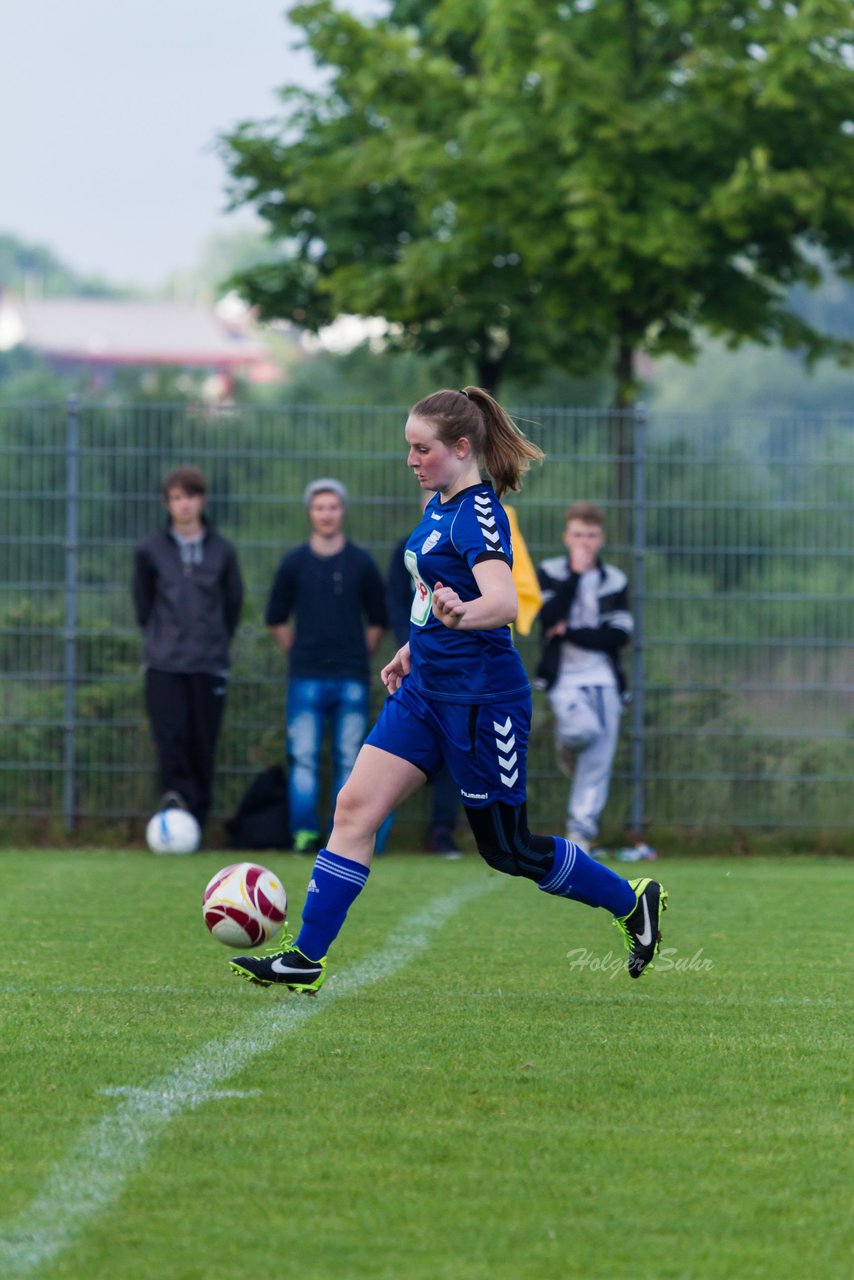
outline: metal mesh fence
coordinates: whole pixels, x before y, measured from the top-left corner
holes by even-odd
[[[639,632],[631,654],[634,700],[626,717],[604,824],[604,836],[621,839],[626,827],[759,828],[851,828],[854,612],[851,579],[854,418],[731,414],[708,417],[522,408],[516,414],[547,454],[547,464],[532,471],[514,504],[534,561],[559,552],[568,501],[590,497],[607,510],[608,557],[628,571]],[[158,495],[161,477],[173,464],[194,463],[207,472],[210,516],[237,545],[248,589],[218,756],[216,815],[231,812],[253,774],[283,756],[285,664],[262,623],[267,593],[280,556],[307,536],[302,500],[303,487],[317,475],[337,475],[351,492],[347,534],[371,550],[384,572],[392,549],[417,517],[417,492],[404,464],[403,408],[210,409],[165,405],[70,404],[0,405],[0,808],[11,832],[16,818],[80,832],[95,824],[123,835],[137,834],[156,797],[156,772],[142,700],[141,649],[128,591],[133,545],[162,518]],[[563,831],[567,784],[554,764],[550,710],[543,695],[535,695],[528,806],[535,829]],[[398,833],[423,820],[423,803],[415,799],[399,814]],[[530,672],[540,645],[536,636],[518,641]],[[390,640],[378,656],[376,670],[392,651]]]

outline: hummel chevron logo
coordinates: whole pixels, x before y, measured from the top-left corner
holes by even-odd
[[[515,743],[515,735],[513,731],[512,721],[508,714],[504,724],[493,720],[493,727],[496,733],[496,745],[498,752],[499,774],[502,784],[511,788],[517,779],[519,771],[515,768],[518,758],[518,753],[514,751]]]
[[[642,897],[644,919],[644,928],[637,936],[639,944],[643,946],[648,946],[652,941],[652,929],[646,897]]]
[[[483,532],[485,540],[490,544],[492,549],[499,549],[501,545],[501,536],[496,527],[496,523],[490,498],[485,495],[477,495],[474,499],[474,503],[476,515]]]

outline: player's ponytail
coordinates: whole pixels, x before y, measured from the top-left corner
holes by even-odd
[[[438,438],[448,445],[465,436],[470,440],[474,452],[488,474],[499,498],[509,490],[516,491],[521,487],[522,478],[533,461],[542,461],[545,453],[528,439],[497,401],[483,389],[475,386],[469,386],[459,391],[441,390],[423,399],[411,409],[411,415],[429,420],[435,424]]]
[[[467,386],[462,393],[478,407],[485,420],[486,428],[482,457],[485,468],[492,480],[495,491],[500,498],[507,490],[518,491],[521,487],[522,479],[529,469],[532,461],[541,462],[544,457],[543,451],[526,437],[510,416],[490,394],[477,386]]]

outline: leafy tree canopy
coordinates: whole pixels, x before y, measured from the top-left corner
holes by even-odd
[[[633,395],[635,352],[692,358],[701,328],[735,346],[746,340],[798,349],[810,360],[851,349],[795,312],[788,298],[793,285],[818,283],[818,254],[841,275],[854,273],[854,21],[848,0],[399,0],[386,17],[361,21],[325,0],[310,0],[290,13],[329,79],[323,90],[283,89],[284,119],[244,123],[221,141],[236,204],[253,204],[284,251],[278,260],[239,272],[235,282],[265,318],[286,317],[315,331],[343,312],[386,317],[396,347],[450,356],[490,388],[507,374],[531,380],[549,366],[580,372],[611,363],[621,403]]]

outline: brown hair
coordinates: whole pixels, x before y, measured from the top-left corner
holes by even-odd
[[[475,386],[468,386],[462,390],[440,390],[419,401],[410,411],[412,415],[429,420],[435,426],[437,438],[448,446],[465,437],[471,442],[473,452],[488,474],[499,497],[509,490],[517,491],[532,461],[542,461],[545,453],[528,439],[497,401],[484,390]]]
[[[192,466],[180,466],[169,471],[163,480],[161,487],[161,493],[164,502],[168,501],[170,491],[176,488],[191,496],[206,495],[207,491],[206,482],[203,472],[199,468]]]
[[[604,527],[604,513],[600,507],[591,501],[576,501],[569,506],[566,513],[566,523],[575,520],[602,528]]]

